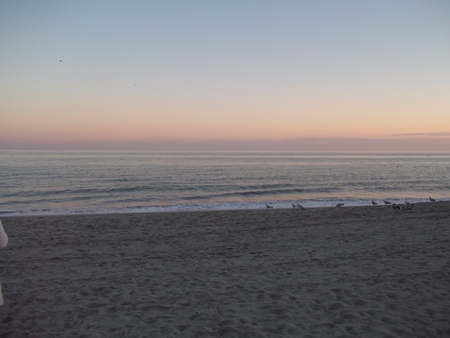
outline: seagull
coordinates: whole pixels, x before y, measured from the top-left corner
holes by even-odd
[[[436,200],[431,197],[429,197],[430,202],[435,202]]]
[[[292,208],[296,209],[297,207],[298,209],[298,205],[297,205],[293,203],[292,204]]]
[[[266,203],[266,208],[269,209],[273,208],[273,207],[267,204]]]
[[[299,203],[297,203],[297,207],[300,209],[304,210],[306,208]]]
[[[412,210],[412,209],[414,205],[415,204],[410,203],[406,201],[405,200],[405,205],[407,209],[408,210]]]
[[[391,202],[387,201],[388,200],[384,200],[382,201],[386,204],[384,205],[391,205]]]
[[[338,203],[335,207],[339,208],[343,206],[345,203]]]
[[[378,203],[372,200],[372,205],[374,206],[378,204]]]
[[[394,209],[400,209],[400,206],[394,203],[390,206]]]

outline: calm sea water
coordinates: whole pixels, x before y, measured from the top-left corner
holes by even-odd
[[[94,213],[144,212],[190,210],[247,209],[265,208],[265,202],[275,207],[290,207],[293,201],[299,201],[306,207],[333,206],[340,201],[347,205],[370,205],[372,199],[381,202],[382,198],[402,203],[406,199],[412,202],[427,201],[429,195],[437,199],[450,200],[450,154],[338,153],[236,153],[112,152],[0,151],[0,215]]]

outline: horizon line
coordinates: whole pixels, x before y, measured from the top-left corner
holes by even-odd
[[[115,141],[102,140],[92,141],[41,141],[37,142],[29,141],[14,141],[0,140],[0,150],[136,150],[159,151],[304,151],[308,152],[321,151],[327,152],[346,151],[410,152],[450,152],[450,138],[429,138],[417,137],[387,138],[330,138],[308,137],[282,140],[228,140],[210,139],[206,140],[176,139],[127,140]]]

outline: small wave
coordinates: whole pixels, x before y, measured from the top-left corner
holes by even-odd
[[[12,211],[0,211],[0,215],[4,217],[11,216],[37,216],[54,215],[91,214],[112,214],[135,213],[170,212],[195,211],[244,210],[266,209],[266,203],[271,205],[274,208],[291,208],[291,202],[300,202],[306,208],[334,207],[338,203],[345,203],[345,207],[356,206],[371,206],[372,199],[337,198],[298,200],[269,200],[253,202],[215,203],[181,204],[161,206],[148,206],[144,207],[138,206],[134,206],[114,208],[89,208],[67,209],[60,208],[48,209],[39,209]],[[428,203],[428,198],[407,198],[410,203]],[[402,204],[405,200],[405,198],[389,198],[392,203]],[[440,201],[450,201],[450,198],[444,198]]]
[[[326,193],[338,192],[341,189],[337,188],[322,188],[310,189],[295,188],[291,189],[279,189],[261,190],[239,191],[229,192],[217,194],[187,196],[181,199],[186,200],[204,200],[215,199],[247,197],[264,197],[286,195],[303,194]]]

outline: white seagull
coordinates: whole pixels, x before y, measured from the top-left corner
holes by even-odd
[[[297,208],[303,210],[306,208],[304,207],[299,203],[297,203]]]

